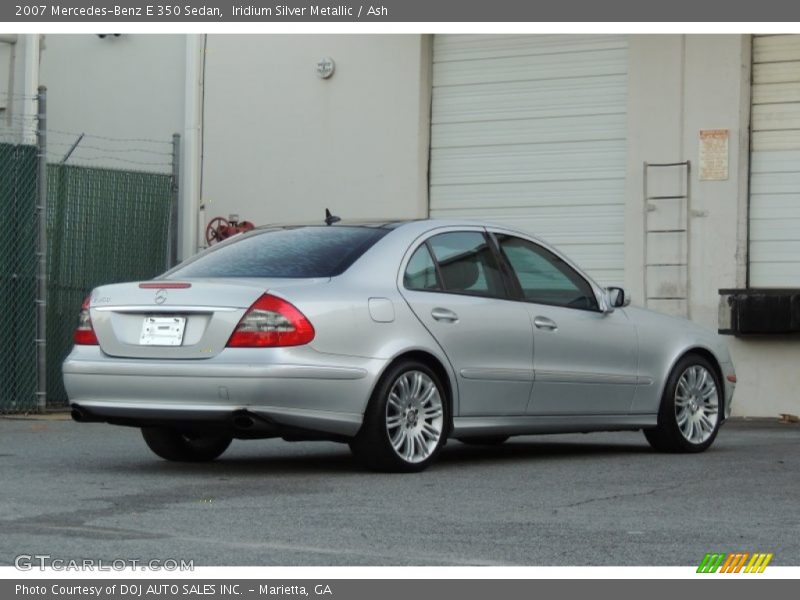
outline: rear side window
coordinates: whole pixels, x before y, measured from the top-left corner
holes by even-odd
[[[208,250],[168,273],[169,278],[243,277],[264,278],[297,278],[330,277],[343,273],[368,249],[387,233],[387,229],[370,227],[320,226],[255,231],[244,235],[238,240]]]
[[[505,297],[505,290],[500,272],[494,255],[484,235],[478,232],[453,232],[440,234],[429,238],[428,244],[438,265],[441,278],[441,285],[444,291],[482,296]]]
[[[407,289],[414,290],[436,290],[440,289],[435,266],[426,244],[422,244],[414,253],[408,263],[404,277],[404,285]]]

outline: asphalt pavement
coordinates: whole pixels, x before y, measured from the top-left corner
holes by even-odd
[[[19,554],[46,554],[59,559],[184,559],[199,565],[697,565],[706,552],[773,552],[773,565],[800,565],[800,425],[761,420],[735,420],[725,425],[712,449],[700,455],[654,454],[638,432],[518,437],[497,448],[479,448],[450,441],[435,465],[421,474],[398,475],[364,472],[353,462],[347,446],[330,443],[289,443],[278,440],[238,441],[217,461],[200,465],[163,462],[148,451],[138,430],[99,424],[80,424],[53,415],[44,419],[0,418],[0,565],[11,565]]]

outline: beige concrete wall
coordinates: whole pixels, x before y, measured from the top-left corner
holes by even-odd
[[[737,370],[739,382],[737,386],[734,415],[775,417],[781,413],[800,415],[800,371],[797,367],[800,362],[800,343],[797,339],[779,338],[745,339],[731,338],[729,344]]]
[[[373,218],[418,217],[427,215],[427,166],[429,123],[429,43],[425,35],[209,35],[207,43],[205,74],[202,197],[206,219],[235,213],[258,224],[273,222],[322,221],[326,206],[344,218]],[[315,64],[327,55],[337,64],[334,75],[325,81],[315,74]]]
[[[641,303],[644,293],[644,219],[643,162],[666,162],[690,160],[692,164],[689,260],[689,316],[701,325],[716,330],[720,288],[744,287],[746,280],[747,250],[746,239],[749,155],[750,37],[735,35],[631,36],[628,156],[628,178],[626,208],[626,285],[631,289],[635,303]],[[800,399],[793,393],[800,383],[800,376],[795,366],[800,360],[800,342],[784,339],[751,340],[727,337],[739,377],[734,415],[774,416],[781,412],[800,413]],[[729,129],[729,178],[723,181],[699,181],[699,130]],[[669,193],[681,186],[677,170],[651,179],[651,193]],[[680,312],[680,307],[668,303],[650,302],[652,308]]]

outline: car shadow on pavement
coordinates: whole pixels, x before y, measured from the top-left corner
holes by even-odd
[[[291,475],[344,474],[357,474],[367,472],[356,461],[344,445],[325,444],[315,448],[316,443],[303,443],[296,445],[299,452],[290,454],[292,446],[286,446],[278,456],[266,451],[262,454],[249,449],[249,455],[245,456],[232,452],[210,463],[172,463],[143,455],[144,460],[139,460],[124,467],[128,472],[139,471],[152,475],[160,473],[171,476],[182,473],[195,476],[199,474],[242,476],[261,476],[266,473]],[[461,468],[470,464],[505,463],[575,457],[595,458],[601,460],[623,456],[654,454],[646,442],[636,443],[561,441],[545,441],[526,439],[515,439],[498,446],[478,446],[466,445],[454,440],[449,441],[436,462],[429,468],[439,471],[454,467]]]
[[[183,471],[194,475],[205,473],[212,475],[253,476],[262,476],[266,473],[281,474],[291,474],[296,473],[306,475],[316,474],[357,473],[362,470],[345,447],[339,449],[330,447],[314,452],[307,451],[291,455],[282,453],[278,456],[268,454],[243,456],[224,456],[212,462],[192,463],[179,463],[164,461],[155,457],[150,460],[140,460],[134,468],[152,474],[163,472],[172,476]]]
[[[438,462],[443,463],[481,462],[486,461],[505,462],[521,460],[531,460],[536,458],[547,459],[578,456],[605,458],[636,454],[653,454],[652,450],[644,440],[640,443],[594,442],[538,440],[529,439],[513,439],[501,445],[493,446],[468,445],[455,441],[450,441],[443,451]]]

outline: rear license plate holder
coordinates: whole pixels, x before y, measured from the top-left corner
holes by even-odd
[[[178,346],[182,345],[186,322],[186,317],[170,315],[171,316],[146,316],[143,323],[139,341],[139,345],[150,346]]]

